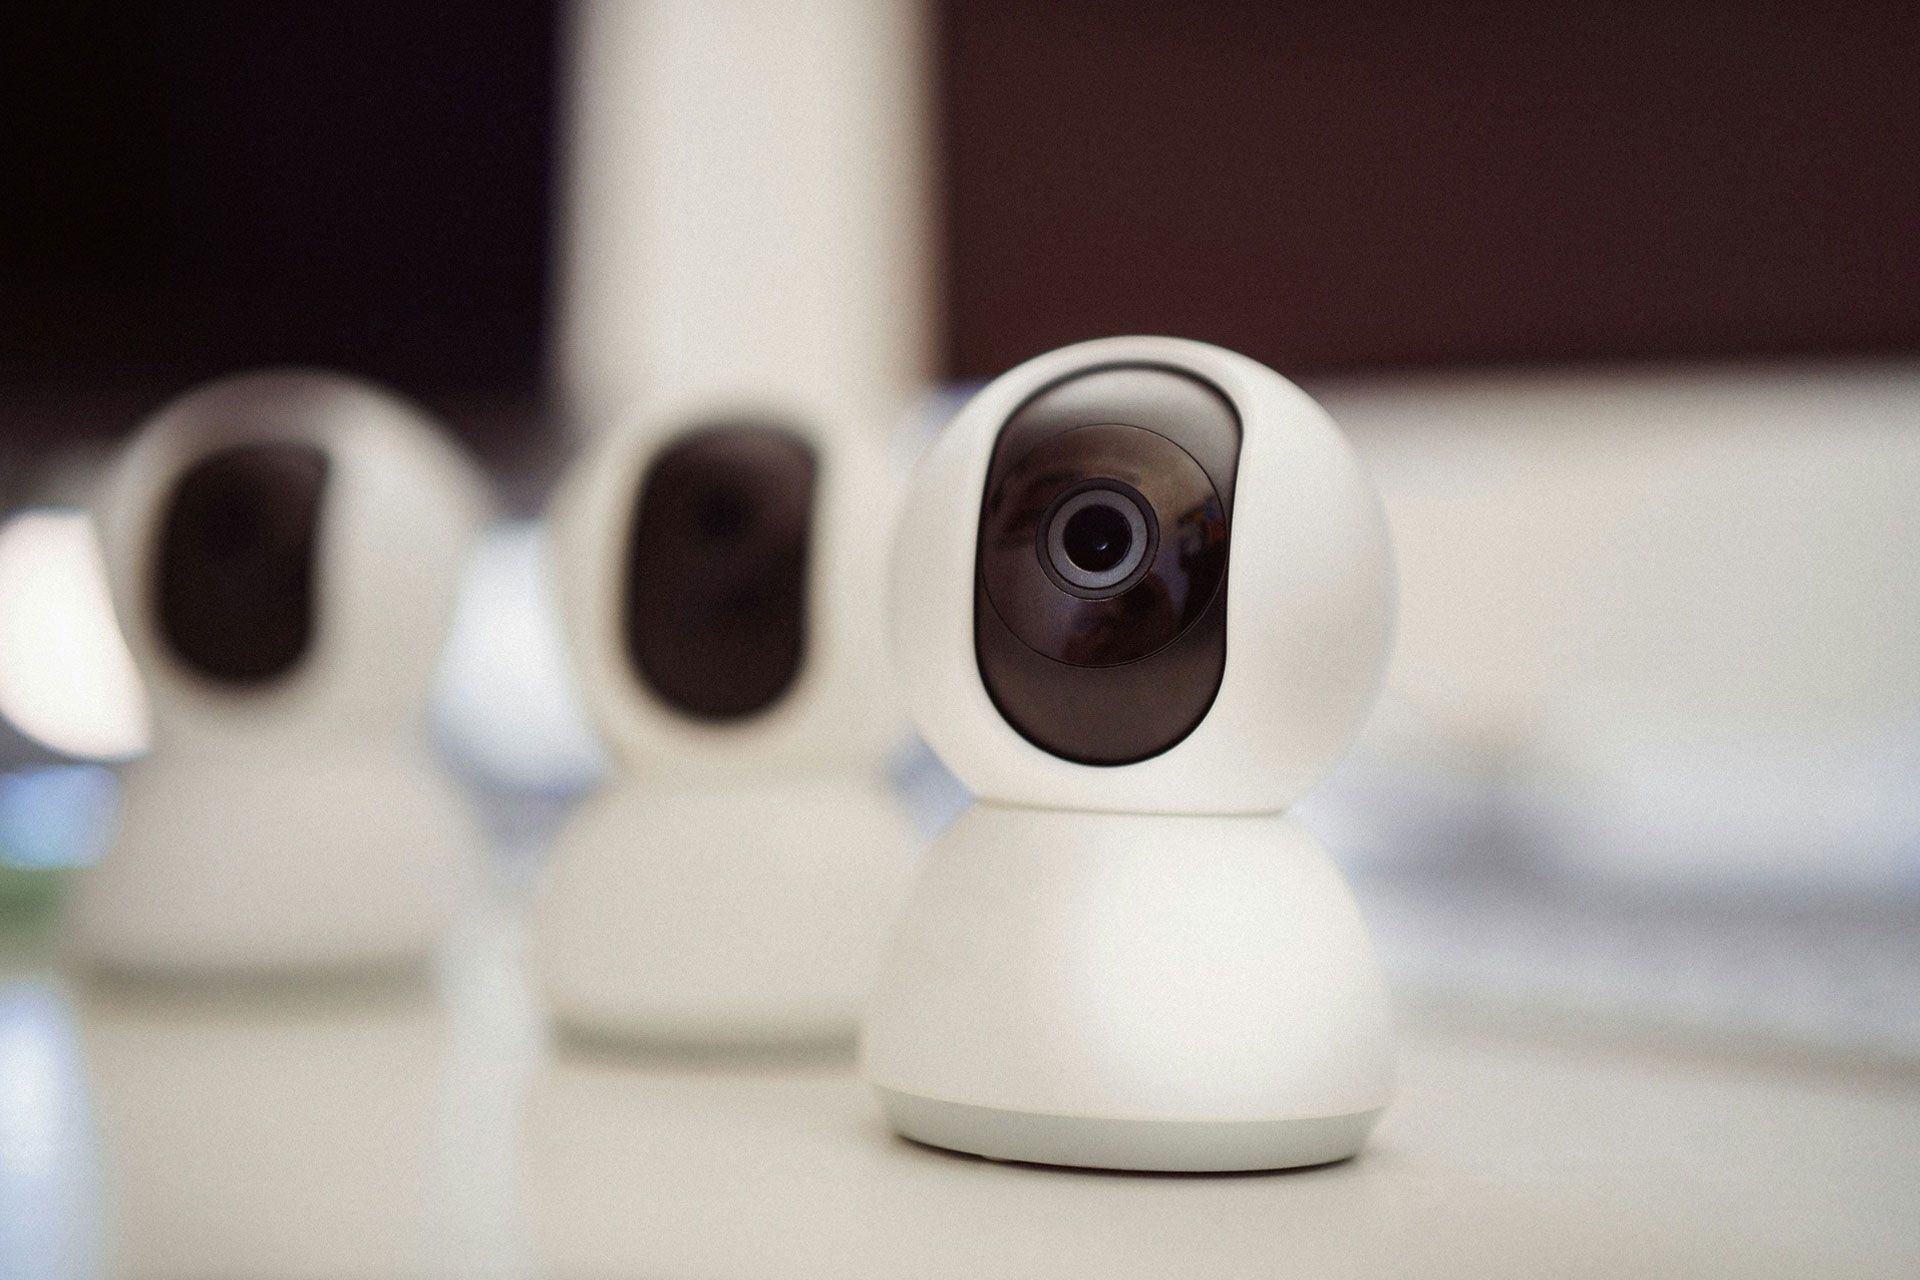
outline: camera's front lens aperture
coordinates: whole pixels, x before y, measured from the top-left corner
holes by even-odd
[[[1059,502],[1044,524],[1043,556],[1058,581],[1081,592],[1108,593],[1124,589],[1149,556],[1151,536],[1150,518],[1142,501],[1129,489],[1096,485],[1073,492]]]
[[[1133,540],[1127,518],[1118,510],[1103,503],[1084,506],[1068,519],[1062,530],[1063,548],[1068,558],[1078,567],[1089,573],[1105,573],[1126,557]]]

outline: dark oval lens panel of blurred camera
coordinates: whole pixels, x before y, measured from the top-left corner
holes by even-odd
[[[1075,375],[1044,389],[1020,407],[1001,430],[989,465],[979,524],[974,612],[976,656],[985,687],[1002,716],[1029,741],[1065,759],[1098,766],[1131,763],[1164,752],[1191,732],[1211,706],[1224,672],[1228,535],[1241,438],[1240,418],[1219,390],[1183,371],[1157,366],[1111,366]]]
[[[301,443],[263,442],[234,446],[209,455],[184,472],[174,488],[157,544],[156,606],[163,638],[180,663],[210,680],[235,685],[259,685],[284,676],[300,663],[310,645],[316,610],[314,576],[328,461],[321,449]]]
[[[711,425],[685,434],[658,454],[641,484],[626,562],[624,629],[629,659],[640,679],[671,707],[694,718],[729,721],[763,711],[785,694],[798,675],[806,644],[806,590],[817,473],[817,458],[808,444],[792,431],[764,423]]]

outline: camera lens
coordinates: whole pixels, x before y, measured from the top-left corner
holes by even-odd
[[[1150,516],[1142,500],[1128,488],[1111,481],[1071,493],[1057,504],[1044,523],[1043,560],[1059,583],[1076,592],[1113,593],[1125,587],[1148,558],[1152,538]]]
[[[1073,563],[1089,573],[1103,573],[1124,559],[1132,544],[1132,534],[1125,516],[1113,506],[1093,504],[1082,508],[1071,516],[1064,525],[1062,539],[1064,552]]]

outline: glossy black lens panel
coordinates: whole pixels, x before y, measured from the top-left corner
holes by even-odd
[[[981,505],[974,610],[975,653],[988,694],[1007,721],[1034,744],[1072,761],[1119,765],[1159,754],[1188,734],[1210,707],[1224,668],[1229,521],[1240,446],[1239,415],[1215,388],[1183,371],[1157,366],[1116,366],[1091,370],[1044,388],[1009,417],[994,446]]]

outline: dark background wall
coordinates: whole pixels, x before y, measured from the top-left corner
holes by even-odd
[[[1540,3],[1495,15],[1412,4],[1257,4],[1210,0],[937,0],[949,374],[981,377],[1055,343],[1113,331],[1175,331],[1237,345],[1287,369],[1521,360],[1920,350],[1920,11],[1909,5],[1800,6]],[[99,3],[10,6],[0,34],[0,433],[17,442],[131,419],[19,407],[103,396],[135,407],[219,371],[283,360],[341,365],[393,382],[449,413],[470,438],[526,432],[537,420],[551,235],[563,11],[555,4]]]
[[[1235,344],[1283,368],[1920,349],[1920,6],[1536,2],[1477,13],[1472,5],[1165,3],[1154,0],[947,0],[941,5],[948,178],[950,364],[978,376],[1065,341],[1118,331],[1170,331]]]
[[[0,213],[0,394],[27,398],[121,388],[135,402],[235,368],[286,361],[346,366],[444,404],[529,395],[540,379],[559,65],[559,10],[544,3],[407,4],[319,3],[95,4],[32,4],[0,21],[0,169],[7,177]]]

